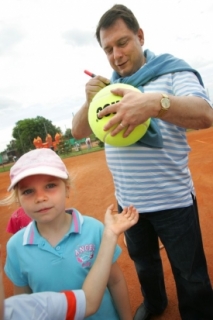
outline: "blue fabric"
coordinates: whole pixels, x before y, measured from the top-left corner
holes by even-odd
[[[121,77],[118,73],[114,71],[112,75],[111,82],[114,83],[123,83],[132,85],[140,90],[144,93],[143,87],[145,84],[152,80],[152,81],[161,76],[168,73],[172,73],[184,71],[189,71],[194,73],[197,77],[201,85],[204,86],[202,79],[199,73],[194,69],[190,67],[190,65],[183,60],[175,57],[170,54],[162,54],[157,56],[148,49],[144,51],[144,55],[146,59],[146,63],[136,72],[130,76],[125,77]],[[148,129],[146,133],[137,143],[147,147],[158,148],[163,148],[163,141],[161,133],[155,118],[152,118]]]

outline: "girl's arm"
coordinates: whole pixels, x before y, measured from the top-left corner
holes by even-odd
[[[131,309],[129,297],[128,290],[124,276],[121,270],[116,262],[112,265],[108,284],[108,289],[109,289],[114,302],[119,315],[119,319],[124,320],[128,320],[132,319]]]
[[[13,288],[14,295],[25,294],[23,293],[28,294],[32,293],[32,291],[30,287],[29,286],[25,286],[21,287],[14,285]]]
[[[105,217],[105,226],[99,251],[94,264],[84,282],[83,287],[86,298],[86,311],[85,318],[97,311],[100,305],[105,290],[108,283],[112,295],[119,313],[121,320],[132,320],[130,305],[126,283],[121,271],[116,263],[112,264],[112,260],[119,235],[132,226],[138,221],[138,212],[132,205],[127,208],[124,208],[123,212],[119,214],[112,214],[113,206],[112,204],[107,210]],[[110,280],[108,279],[110,274]]]

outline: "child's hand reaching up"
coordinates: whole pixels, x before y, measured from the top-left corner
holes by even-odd
[[[105,222],[104,220],[105,227],[105,231],[109,230],[115,234],[117,236],[121,235],[120,234],[128,229],[137,223],[139,216],[139,214],[136,208],[132,205],[128,207],[123,209],[124,210],[120,213],[113,213],[114,204],[113,206],[113,204],[108,207],[106,212],[105,215]]]

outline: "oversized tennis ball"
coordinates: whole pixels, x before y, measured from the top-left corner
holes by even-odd
[[[140,92],[140,90],[130,85],[118,83],[115,84],[112,84],[105,87],[98,92],[94,97],[90,104],[88,114],[88,120],[91,128],[96,137],[102,141],[110,145],[120,147],[127,146],[133,144],[141,138],[143,137],[147,130],[150,123],[150,119],[143,123],[139,125],[130,133],[128,137],[123,137],[124,131],[126,130],[125,128],[116,135],[112,137],[110,133],[113,129],[120,124],[116,124],[107,131],[103,130],[104,125],[108,122],[110,118],[114,116],[114,114],[109,114],[99,119],[98,114],[101,110],[110,105],[118,102],[123,98],[110,92],[113,89],[120,88],[129,89]]]

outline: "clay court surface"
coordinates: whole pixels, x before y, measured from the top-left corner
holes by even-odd
[[[97,152],[66,159],[64,161],[74,180],[72,193],[67,204],[68,207],[75,207],[83,214],[92,216],[102,221],[107,206],[112,203],[116,204],[112,179],[106,164],[104,151]],[[204,245],[210,277],[213,285],[213,212],[212,208],[213,204],[213,128],[199,131],[193,131],[188,133],[188,140],[192,150],[189,157],[189,165],[193,178],[197,194],[202,232]],[[118,261],[120,266],[123,271],[128,285],[132,309],[133,314],[137,306],[141,303],[142,298],[133,263],[128,256],[127,250],[123,243],[123,236],[119,237],[119,244],[124,251]],[[177,303],[176,291],[172,273],[166,254],[165,249],[161,249],[162,260],[164,268],[166,288],[168,296],[169,303],[167,308],[163,315],[153,318],[161,320],[176,320],[180,319]],[[5,259],[5,245],[10,236],[5,230],[10,215],[17,206],[12,207],[0,207],[0,242],[2,246],[3,264]],[[6,190],[9,184],[8,172],[0,174],[0,197],[6,196]],[[12,295],[12,285],[8,279],[4,276],[5,291],[6,297]],[[109,319],[99,319],[102,320],[111,320]]]

